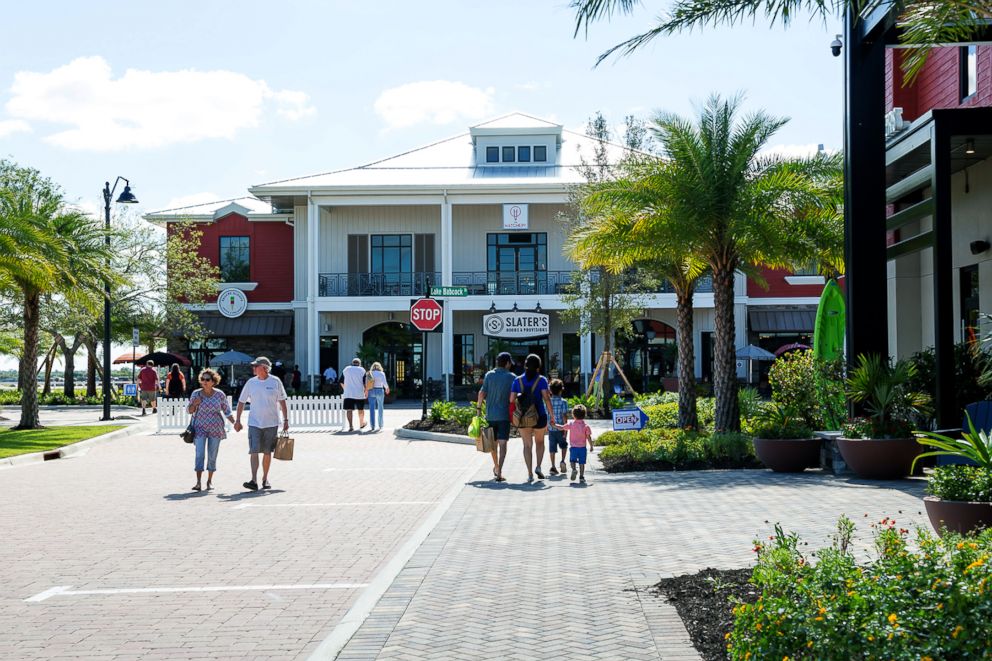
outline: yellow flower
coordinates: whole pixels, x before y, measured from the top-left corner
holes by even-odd
[[[807,648],[811,648],[813,645],[813,641],[811,640],[810,639],[807,643]]]
[[[729,632],[724,635],[725,640],[730,638],[731,637],[731,633]]]
[[[761,631],[763,626],[761,622],[759,622],[755,624],[755,627],[757,631]]]
[[[869,642],[874,641],[874,636],[869,634],[868,639]]]
[[[960,633],[964,630],[964,626],[959,625],[953,630],[952,634],[952,638],[957,638]]]
[[[942,610],[944,606],[942,602],[941,602],[936,605],[937,610]]]
[[[887,640],[892,640],[894,635],[893,633],[889,633],[887,636]]]
[[[958,544],[957,542],[956,549],[958,550],[962,550],[964,547],[964,542],[959,542]]]
[[[817,614],[822,615],[826,613],[826,609],[824,607],[820,607]]]
[[[924,656],[922,657],[921,657],[920,661],[932,661],[934,660],[930,657],[928,656]]]
[[[896,624],[898,619],[896,614],[894,613],[893,613],[889,615],[887,619],[890,624]]]
[[[822,621],[825,619],[821,616],[814,617],[815,621]]]
[[[745,661],[746,661],[751,658],[751,654],[748,650],[748,652],[746,652],[744,657]]]

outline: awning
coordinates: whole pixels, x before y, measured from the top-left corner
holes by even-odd
[[[815,309],[807,310],[752,310],[748,312],[751,331],[760,333],[767,332],[813,332],[815,323]]]
[[[228,318],[220,316],[201,317],[200,321],[207,330],[215,337],[263,336],[285,336],[291,333],[293,317],[288,315],[248,315],[236,318]]]

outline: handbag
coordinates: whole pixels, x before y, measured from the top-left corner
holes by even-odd
[[[533,428],[538,424],[539,415],[536,404],[534,400],[534,393],[537,385],[541,377],[537,376],[532,384],[527,401],[528,406],[518,406],[513,410],[512,422],[513,426],[519,428]],[[521,385],[521,391],[523,391],[523,377],[518,377]]]
[[[481,452],[490,453],[498,447],[495,438],[495,432],[493,428],[487,426],[482,429],[480,436],[476,441],[476,449]]]
[[[293,459],[294,451],[294,439],[285,433],[281,433],[277,439],[275,450],[273,455],[275,459],[286,461],[290,461]]]
[[[195,432],[194,427],[195,419],[196,415],[194,414],[191,418],[188,426],[181,434],[183,441],[190,444],[194,443],[195,437]]]

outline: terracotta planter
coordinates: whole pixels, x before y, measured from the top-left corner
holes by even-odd
[[[860,477],[867,479],[899,479],[910,475],[913,461],[922,450],[922,446],[914,438],[896,439],[857,439],[837,438],[836,444],[846,464]]]
[[[773,471],[778,472],[802,472],[807,468],[819,466],[821,441],[815,438],[805,439],[770,439],[754,438],[753,443],[756,455],[760,461]]]
[[[945,528],[953,532],[964,534],[982,527],[992,527],[992,502],[976,502],[943,500],[933,496],[925,496],[924,501],[926,510],[933,528],[939,533]]]

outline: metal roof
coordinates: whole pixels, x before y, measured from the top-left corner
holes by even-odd
[[[213,336],[222,337],[257,336],[283,336],[291,334],[293,317],[289,315],[269,315],[247,315],[236,318],[229,318],[221,316],[201,316],[199,321]]]
[[[812,309],[804,310],[749,310],[750,331],[755,332],[810,332],[814,330],[816,310]]]

